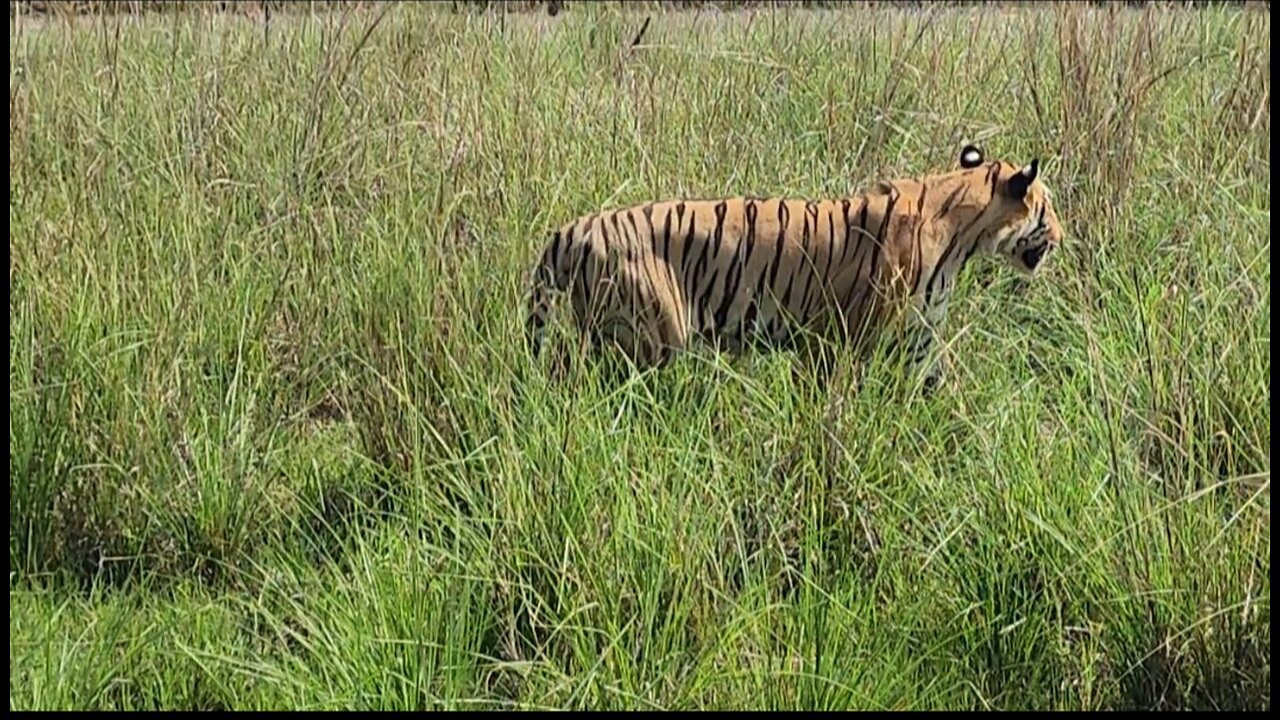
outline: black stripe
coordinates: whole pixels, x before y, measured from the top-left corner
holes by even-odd
[[[870,198],[864,197],[858,223],[859,233],[859,251],[861,258],[855,271],[855,281],[851,286],[849,297],[845,306],[846,313],[850,311],[858,304],[855,300],[855,296],[861,295],[860,300],[870,293],[873,287],[880,254],[882,250],[881,244],[870,234],[868,226],[868,218]],[[866,264],[869,257],[871,265],[863,279],[862,269]],[[862,324],[865,318],[854,318],[854,320]],[[861,250],[866,246],[865,253]],[[888,204],[887,209],[892,206]]]
[[[869,257],[873,257],[875,252],[874,243],[867,241],[859,243],[859,249],[855,253],[853,258],[857,263],[854,269],[853,280],[850,284],[847,298],[839,304],[846,316],[852,311],[855,305],[854,298],[860,293],[864,296],[871,285],[871,276],[867,275],[865,279],[862,278],[862,270]],[[860,318],[847,318],[856,322],[860,321]]]
[[[694,243],[697,238],[696,209],[690,211],[690,224],[683,248],[685,255],[682,262],[681,275],[687,289],[689,287],[688,283],[691,266],[696,263],[693,252],[695,245]],[[703,248],[704,253],[706,249],[704,241]]]
[[[736,265],[731,281],[726,283],[726,291],[716,315],[717,326],[723,328],[727,320],[727,314],[732,301],[738,294],[741,284],[741,280],[749,265],[754,252],[756,229],[758,210],[755,200],[745,200],[745,214],[747,222],[747,230],[745,242],[745,249]],[[749,303],[749,307],[754,306],[754,297]]]
[[[627,261],[631,262],[633,258],[633,247],[629,237],[619,224],[619,219],[620,212],[616,211],[609,214],[608,219],[609,225],[613,231],[614,237],[610,239],[614,242],[607,242],[606,246],[615,245],[621,240],[624,247]]]
[[[553,238],[553,242],[550,249],[550,258],[551,264],[558,265],[563,239],[563,235],[560,231],[556,231]]]
[[[719,257],[723,244],[723,235],[727,209],[726,203],[722,201],[715,206],[716,222],[712,237],[706,239],[703,252],[695,269],[695,281],[706,283],[696,307],[701,327],[705,327],[704,313],[708,306],[709,301],[719,275],[719,269],[714,267],[710,278],[704,280],[708,261],[707,249],[714,243],[715,249],[710,261],[715,262]]]
[[[652,215],[653,213],[653,204],[651,203],[646,205],[642,208],[642,212],[649,227],[649,234],[652,252],[656,255],[658,251],[658,239],[657,235],[654,231],[654,227]]]
[[[805,264],[801,261],[794,263],[790,271],[787,285],[783,295],[782,307],[790,313],[794,299],[794,286],[797,274],[803,271]],[[806,209],[805,215],[802,219],[802,247],[804,251],[801,260],[808,258],[808,214]]]
[[[883,215],[882,222],[877,232],[876,237],[877,242],[882,245],[884,240],[887,229],[894,216],[893,214],[897,202],[900,196],[895,192],[889,195]]]
[[[775,255],[772,267],[769,274],[769,288],[771,292],[776,288],[776,280],[781,266],[784,246],[789,220],[789,211],[785,200],[779,200],[778,222],[779,224]]]
[[[967,191],[967,185],[960,185],[945,198],[939,210],[934,217],[935,221],[950,212],[953,207],[962,193]]]
[[[962,238],[972,230],[985,215],[987,209],[994,200],[994,194],[993,197],[979,214],[975,216],[962,228],[956,234],[956,238]],[[959,269],[963,267],[975,253],[980,243],[981,237],[981,233],[979,233],[973,240],[957,269],[956,276],[959,272]]]
[[[917,364],[924,360],[932,346],[933,340],[933,334],[922,326],[918,332],[918,336],[912,346],[910,353],[910,359],[913,364]]]
[[[858,231],[857,236],[859,249],[863,243],[873,240],[868,224],[869,205],[870,197],[864,197],[862,206],[859,214],[857,223],[855,227]]]
[[[924,274],[922,250],[922,237],[925,221],[923,214],[923,210],[928,190],[927,184],[922,183],[920,197],[916,208],[915,249],[915,268],[916,276],[913,282],[909,297],[914,297],[918,291],[921,283],[924,279]]]
[[[804,296],[802,311],[806,318],[812,317],[814,298],[822,298],[828,285],[834,252],[833,235],[834,231],[832,216],[828,214],[829,226],[829,233],[827,243],[820,242],[819,225],[823,204],[816,207],[813,235],[814,244],[817,250],[813,268],[811,282]]]
[[[753,325],[758,314],[758,308],[759,298],[753,295],[748,301],[741,324],[741,333],[744,338],[752,332]]]
[[[649,250],[643,253],[641,259],[645,270],[644,277],[647,281],[647,285],[642,289],[651,294],[658,290],[659,259],[657,255],[658,249],[658,237],[652,222],[653,204],[651,203],[639,208],[633,208],[627,213],[627,218],[636,237],[637,245],[640,245],[647,233]],[[643,215],[646,223],[646,230],[642,233],[635,218],[637,209]],[[635,284],[640,285],[640,281],[638,277]]]
[[[671,260],[671,247],[672,231],[671,224],[672,208],[668,205],[663,221],[662,242],[663,247],[662,252],[661,262],[654,264],[659,266],[657,271],[665,277],[670,293],[670,300],[677,301],[682,295],[676,291],[676,279]],[[650,231],[656,239],[656,228],[651,225]]]
[[[703,250],[695,267],[695,277],[700,278],[705,275],[708,262],[708,256],[714,242],[714,251],[709,259],[713,261],[718,256],[721,248],[726,205],[722,202],[715,206],[714,211],[716,215],[716,224],[711,236],[704,238]]]
[[[591,287],[589,261],[591,258],[591,249],[590,244],[586,242],[582,242],[580,246],[581,250],[578,261],[578,272],[580,276],[579,280],[582,294],[588,292]],[[588,229],[581,234],[582,239],[585,240],[588,233],[590,233],[590,226],[594,224],[598,216],[593,216],[585,221],[588,225]],[[578,230],[579,225],[575,225],[572,232],[576,234]]]
[[[844,241],[838,265],[843,267],[850,247],[852,226],[851,226],[852,220],[849,215],[851,204],[848,199],[841,200],[841,215],[845,225]]]
[[[926,286],[925,304],[926,308],[930,306],[935,288],[935,284],[944,271],[947,264],[958,245],[960,235],[958,231],[952,237],[935,267]]]
[[[727,318],[728,309],[737,292],[744,264],[743,254],[748,244],[740,240],[736,245],[736,250],[727,270],[723,287],[721,301],[713,315],[715,326],[718,330],[724,330]],[[752,214],[748,211],[748,217]]]
[[[834,258],[835,242],[836,237],[834,226],[835,208],[833,206],[829,208],[828,221],[828,256],[827,271],[824,277],[828,283],[830,280],[830,272],[836,263],[830,261]]]
[[[656,261],[657,239],[656,235],[652,230],[652,223],[648,222],[648,234],[650,251],[641,253],[640,259],[645,270],[645,276],[649,278],[649,291],[656,291]],[[632,208],[626,212],[626,219],[630,225],[636,247],[639,249],[644,239],[635,217],[636,209]],[[640,210],[647,218],[651,218],[652,206],[648,205]],[[635,283],[639,285],[639,277]]]
[[[672,209],[669,207],[664,217],[663,234],[663,260],[669,262],[670,258],[671,230],[671,221]]]
[[[684,242],[680,244],[678,248],[681,260],[681,267],[679,273],[672,265],[672,271],[673,275],[678,275],[681,286],[683,289],[683,270],[689,251],[689,237],[686,237]],[[682,200],[675,207],[676,220],[673,232],[678,235],[683,224],[683,217],[685,209],[685,204]],[[668,262],[670,263],[673,259],[668,252]]]
[[[811,215],[812,202],[806,202],[804,217],[802,219],[802,247],[805,252],[805,257],[809,257],[811,234],[809,219]]]
[[[711,277],[705,283],[702,294],[698,298],[695,308],[699,322],[699,327],[705,329],[707,326],[705,319],[705,311],[709,304],[711,294],[719,274],[719,268],[712,269]]]
[[[810,248],[815,244],[813,235],[816,230],[816,216],[815,225],[812,232],[809,225],[809,206],[807,206],[803,225],[802,236],[805,249],[804,262],[800,264],[797,270],[798,273],[807,273],[804,282],[804,288],[801,292],[800,297],[802,302],[800,307],[795,309],[797,317],[802,319],[806,318],[805,309],[816,273],[816,264],[814,254]]]

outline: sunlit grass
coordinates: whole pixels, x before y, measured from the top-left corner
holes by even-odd
[[[44,24],[10,20],[10,708],[978,708],[1269,707],[1269,14],[1231,10],[1129,12],[1085,9],[693,13],[636,15],[610,4],[543,16],[456,15],[421,6],[261,21],[181,15]],[[668,196],[847,194],[877,176],[948,166],[966,140],[1012,162],[1041,157],[1069,237],[1042,277],[1028,283],[989,263],[970,268],[952,305],[948,385],[926,400],[882,368],[821,393],[795,386],[787,355],[735,361],[695,352],[665,371],[619,383],[577,352],[577,334],[559,322],[547,359],[533,363],[522,345],[524,283],[550,226],[586,211]]]

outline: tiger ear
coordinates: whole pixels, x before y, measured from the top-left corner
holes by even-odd
[[[984,157],[981,149],[971,144],[965,146],[960,153],[960,166],[965,169],[971,169],[980,166],[984,161]]]
[[[1038,167],[1039,163],[1038,159],[1033,159],[1030,165],[1011,176],[1007,182],[1007,192],[1010,198],[1016,200],[1020,200],[1024,198],[1028,189],[1038,175]]]

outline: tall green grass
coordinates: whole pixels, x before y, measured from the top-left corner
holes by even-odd
[[[1270,218],[1269,12],[1100,9],[710,12],[642,16],[580,3],[555,16],[455,15],[412,4],[260,23],[246,18],[179,15],[10,24],[10,704],[12,708],[1269,708]],[[695,351],[660,373],[618,379],[559,322],[548,358],[533,363],[521,342],[526,274],[550,226],[588,210],[666,196],[847,194],[878,176],[948,166],[965,140],[1016,163],[1040,156],[1069,236],[1041,277],[1027,283],[989,262],[969,269],[952,307],[947,384],[932,398],[873,364],[860,391],[844,376],[823,392],[797,386],[786,355],[730,359]]]

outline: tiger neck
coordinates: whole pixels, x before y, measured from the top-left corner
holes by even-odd
[[[983,208],[976,203],[962,203],[951,209],[943,216],[932,220],[924,232],[930,239],[930,251],[921,253],[921,266],[912,295],[922,296],[926,306],[946,299],[965,266],[972,257],[980,252]],[[926,218],[920,220],[928,222]]]

